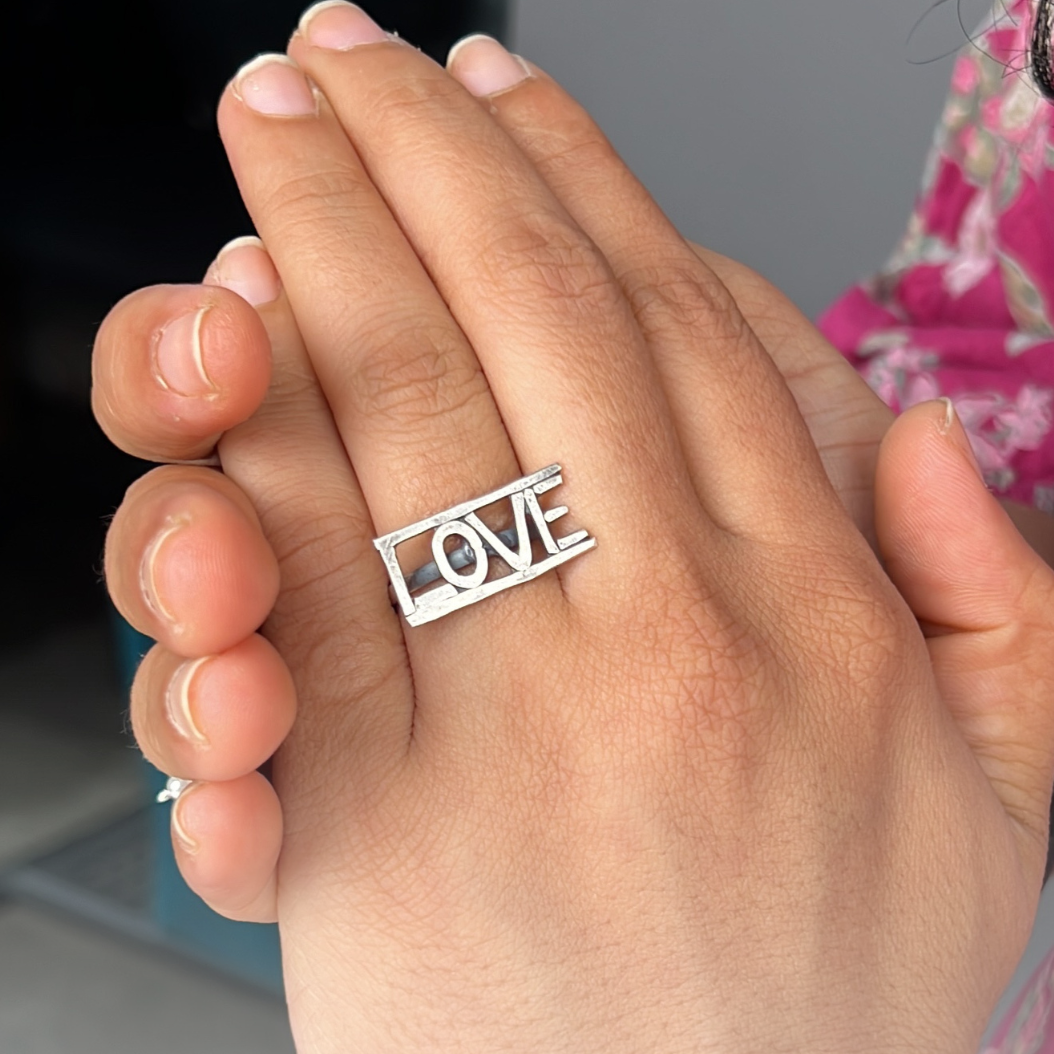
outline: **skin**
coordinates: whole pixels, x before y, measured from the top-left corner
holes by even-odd
[[[160,458],[201,458],[218,436],[224,475],[193,466],[162,467],[132,488],[111,529],[106,573],[121,613],[159,641],[136,681],[132,717],[145,754],[161,767],[199,781],[174,809],[177,856],[191,885],[232,917],[280,920],[291,1020],[300,1050],[971,1051],[1026,942],[1042,879],[1054,741],[1051,605],[1054,577],[981,484],[961,428],[941,402],[916,408],[896,421],[787,301],[751,272],[682,241],[580,108],[540,71],[503,93],[474,100],[470,68],[444,70],[394,40],[341,51],[311,45],[301,32],[289,52],[321,90],[318,114],[268,117],[248,107],[236,81],[220,105],[221,132],[244,197],[282,283],[253,308],[231,290],[271,265],[260,247],[220,255],[208,285],[138,292],[111,313],[96,345],[96,414],[117,442]],[[568,475],[559,496],[601,541],[596,551],[542,579],[415,631],[399,622],[370,538],[560,458]],[[200,304],[208,394],[176,397],[147,370],[158,329]],[[272,788],[252,769],[283,741]]]

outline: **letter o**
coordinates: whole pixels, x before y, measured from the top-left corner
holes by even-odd
[[[431,545],[434,560],[443,578],[449,583],[460,589],[472,589],[482,584],[486,579],[489,568],[489,559],[483,542],[477,531],[463,521],[453,520],[441,525],[434,533]],[[468,543],[475,557],[475,567],[467,574],[459,574],[451,565],[444,546],[445,539],[452,535],[458,535]]]

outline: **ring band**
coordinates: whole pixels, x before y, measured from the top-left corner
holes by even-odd
[[[556,539],[549,526],[570,511],[562,505],[543,511],[537,498],[563,483],[560,465],[556,464],[476,499],[458,505],[373,541],[388,569],[394,595],[407,622],[413,626],[424,624],[512,587],[531,580],[596,546],[596,539],[583,530]],[[431,531],[432,560],[405,577],[396,555],[397,545]],[[498,532],[492,530],[476,515],[478,510],[507,499],[512,506],[514,527]],[[509,574],[492,575],[492,556],[508,566]],[[460,536],[463,544],[448,552],[445,547],[447,537]],[[443,583],[421,594],[419,590],[442,579]],[[541,550],[536,560],[534,540]]]

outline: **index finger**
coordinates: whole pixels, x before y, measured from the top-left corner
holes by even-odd
[[[154,461],[189,460],[208,457],[222,432],[247,419],[260,405],[269,384],[271,352],[266,329],[255,308],[237,294],[220,286],[166,285],[137,290],[113,307],[97,334],[93,355],[92,407],[101,428],[116,445],[135,456]]]

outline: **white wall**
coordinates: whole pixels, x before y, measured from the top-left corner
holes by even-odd
[[[952,59],[912,65],[966,43],[957,15],[975,27],[986,13],[987,0],[949,0],[934,11],[909,46],[906,38],[929,0],[515,0],[512,46],[556,76],[588,106],[630,164],[686,235],[750,264],[773,280],[813,315],[845,287],[883,262],[899,237],[914,198],[915,187],[944,96]]]

